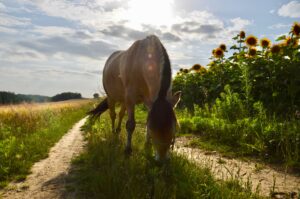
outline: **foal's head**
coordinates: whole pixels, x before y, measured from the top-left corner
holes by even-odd
[[[152,139],[152,142],[156,152],[156,160],[161,161],[167,159],[169,155],[169,151],[170,147],[174,144],[175,138],[175,133],[177,122],[174,110],[173,109],[180,100],[181,92],[178,92],[173,95],[172,99],[168,100],[164,98],[159,98],[154,102],[150,111],[148,115],[147,125],[147,129]]]

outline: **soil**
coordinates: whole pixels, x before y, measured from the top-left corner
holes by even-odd
[[[196,148],[187,147],[191,138],[181,137],[176,139],[175,151],[179,154],[181,154],[187,157],[191,160],[202,166],[210,168],[211,171],[216,178],[222,180],[226,180],[235,179],[240,180],[244,186],[250,185],[253,192],[258,191],[260,195],[266,196],[270,196],[271,191],[275,192],[274,197],[276,199],[275,195],[281,196],[286,195],[291,195],[295,198],[297,198],[297,194],[299,194],[300,188],[300,176],[286,173],[273,168],[267,165],[251,161],[245,161],[238,159],[234,159],[225,157],[215,151],[206,151]],[[291,198],[285,196],[283,198]]]

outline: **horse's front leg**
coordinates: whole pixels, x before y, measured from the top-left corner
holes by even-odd
[[[126,123],[127,137],[127,141],[125,151],[126,154],[130,154],[132,151],[131,143],[132,137],[132,135],[134,131],[136,123],[135,124],[134,110],[135,112],[134,108],[135,108],[133,103],[128,103],[130,104],[126,104],[126,107],[128,115],[128,119]]]

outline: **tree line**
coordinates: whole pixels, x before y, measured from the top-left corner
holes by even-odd
[[[16,94],[12,92],[2,91],[0,91],[0,104],[16,104],[24,102],[54,102],[67,100],[72,99],[81,99],[82,97],[80,93],[64,92],[56,95],[52,97],[45,96],[39,95],[32,95]]]

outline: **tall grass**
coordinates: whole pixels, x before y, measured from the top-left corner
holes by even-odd
[[[205,138],[230,146],[241,154],[246,155],[253,155],[261,157],[265,161],[280,163],[284,163],[285,165],[295,169],[300,168],[300,120],[295,119],[283,120],[274,116],[272,117],[268,116],[262,103],[258,102],[253,105],[253,112],[249,114],[247,107],[240,98],[239,94],[232,92],[229,86],[227,86],[224,93],[221,93],[221,97],[217,99],[215,104],[210,108],[207,104],[203,109],[195,105],[195,110],[193,115],[187,112],[183,113],[183,111],[179,117],[181,128],[181,132],[186,133],[193,133],[201,135]]]
[[[58,103],[36,104],[27,104],[11,106],[6,106],[0,107],[0,188],[6,185],[9,180],[19,180],[25,177],[33,163],[47,156],[49,148],[61,138],[70,128],[76,121],[83,117],[86,112],[91,105],[91,101],[85,100],[65,102]]]
[[[77,198],[116,198],[120,199],[151,198],[162,199],[175,198],[257,198],[259,197],[251,193],[249,189],[242,188],[239,183],[235,180],[224,182],[217,182],[213,177],[208,168],[201,168],[195,164],[188,161],[185,157],[174,154],[171,155],[171,160],[167,163],[163,165],[159,165],[154,161],[152,153],[144,150],[145,127],[145,112],[140,109],[136,110],[137,126],[133,136],[133,152],[132,156],[128,157],[124,155],[125,135],[125,131],[124,127],[120,135],[113,134],[110,130],[110,122],[108,114],[104,114],[100,120],[95,125],[86,124],[86,137],[88,141],[87,152],[78,157],[74,162],[77,166],[71,180],[77,183],[69,189],[78,193]]]

